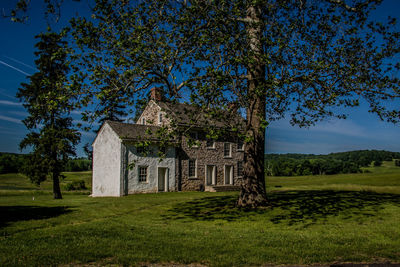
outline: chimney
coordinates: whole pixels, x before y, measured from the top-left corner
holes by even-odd
[[[163,89],[159,87],[154,87],[150,89],[150,98],[155,101],[162,101],[164,96],[163,95]]]

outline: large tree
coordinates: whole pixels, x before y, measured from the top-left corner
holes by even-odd
[[[99,99],[108,98],[130,106],[153,86],[162,86],[169,98],[189,97],[192,102],[215,114],[215,107],[222,106],[228,109],[230,101],[246,114],[244,181],[238,202],[240,206],[254,207],[267,204],[263,167],[265,128],[269,122],[285,115],[290,117],[293,124],[308,126],[330,116],[347,117],[338,107],[356,107],[362,100],[383,120],[396,123],[400,120],[398,102],[392,101],[400,96],[398,73],[400,66],[396,61],[399,51],[399,34],[396,30],[396,19],[390,18],[383,22],[374,21],[369,15],[383,1],[377,0],[229,0],[210,1],[206,0],[159,1],[96,0],[91,18],[77,18],[72,21],[76,43],[81,52],[76,62],[81,69],[80,79],[86,81],[87,88],[80,92],[83,104],[95,103],[100,107]]]
[[[85,78],[92,81],[86,93],[99,96],[119,94],[126,96],[126,104],[131,105],[138,93],[155,85],[163,87],[170,98],[178,98],[189,93],[191,101],[214,112],[210,107],[226,106],[232,101],[246,113],[244,181],[238,202],[239,206],[254,207],[267,204],[263,166],[265,137],[265,128],[269,122],[285,115],[290,116],[293,124],[308,126],[329,116],[346,117],[337,107],[355,107],[363,100],[369,104],[370,110],[384,120],[398,123],[400,116],[398,102],[390,102],[400,96],[398,73],[400,65],[395,60],[399,52],[399,34],[396,30],[396,20],[390,17],[386,22],[377,22],[370,19],[370,14],[381,1],[361,0],[275,1],[271,0],[169,1],[109,1],[97,0],[91,19],[79,18],[72,21],[77,44],[82,51],[80,65],[86,68]],[[114,87],[101,90],[102,80],[113,78]]]
[[[39,57],[35,62],[38,72],[29,77],[29,83],[23,83],[16,96],[22,101],[24,106],[30,115],[23,121],[29,132],[20,144],[21,149],[31,147],[32,151],[28,156],[23,172],[29,177],[31,181],[39,185],[43,181],[50,175],[53,182],[53,193],[54,199],[62,199],[59,181],[62,176],[62,172],[70,156],[75,155],[75,145],[79,142],[80,136],[79,132],[73,128],[72,118],[68,114],[73,109],[74,101],[73,103],[74,96],[69,92],[73,91],[68,83],[67,75],[70,69],[68,65],[68,51],[67,44],[63,39],[63,35],[49,31],[36,36],[39,40],[35,46],[37,50],[34,54]]]

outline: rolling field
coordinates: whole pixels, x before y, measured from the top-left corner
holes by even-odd
[[[90,198],[88,190],[72,193],[63,191],[64,200],[52,200],[51,183],[47,182],[39,188],[32,185],[24,176],[17,174],[0,175],[0,266],[24,265],[28,266],[61,265],[111,265],[186,264],[193,263],[211,266],[253,266],[269,264],[324,264],[350,262],[387,263],[400,263],[400,168],[394,166],[392,162],[385,162],[383,166],[369,168],[370,173],[325,176],[295,177],[267,177],[267,188],[271,204],[268,208],[251,211],[235,208],[236,193],[177,192],[133,195],[120,198]],[[80,173],[67,173],[65,182],[83,179],[90,187],[90,172]]]

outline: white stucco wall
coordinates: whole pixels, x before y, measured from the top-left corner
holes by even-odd
[[[121,188],[121,141],[120,139],[107,123],[105,123],[99,133],[93,144],[93,171],[92,192],[92,196],[119,196],[123,195]]]
[[[125,170],[125,175],[127,178],[125,184],[126,188],[124,191],[129,194],[136,193],[143,193],[158,192],[158,167],[169,168],[168,187],[168,191],[175,191],[175,147],[169,147],[166,151],[166,156],[161,161],[157,154],[157,146],[151,146],[149,150],[153,152],[149,153],[145,158],[139,154],[138,154],[135,146],[131,144],[127,144],[124,148],[126,157],[124,166],[128,166],[131,163],[133,167],[131,169],[127,168]],[[147,166],[148,178],[147,182],[139,182],[139,178],[138,175],[140,166]]]

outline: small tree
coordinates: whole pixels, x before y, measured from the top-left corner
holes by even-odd
[[[54,199],[62,199],[59,182],[62,172],[70,156],[75,155],[75,145],[79,142],[80,136],[76,129],[73,129],[72,118],[68,115],[73,106],[71,102],[72,97],[67,82],[67,75],[70,69],[68,65],[67,56],[68,56],[67,43],[62,40],[64,33],[59,34],[49,31],[36,36],[39,40],[35,46],[37,50],[34,54],[39,57],[35,62],[38,72],[29,77],[30,83],[22,83],[17,95],[30,115],[23,121],[29,132],[20,144],[20,149],[32,147],[33,151],[29,156],[23,171],[30,179],[33,182],[39,185],[50,174],[53,181],[53,193]]]

